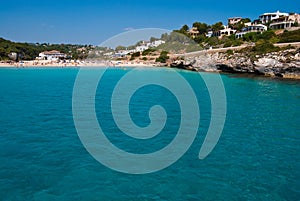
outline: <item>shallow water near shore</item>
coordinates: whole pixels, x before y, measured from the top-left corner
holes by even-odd
[[[200,109],[200,126],[196,139],[186,154],[171,166],[158,172],[142,175],[133,175],[116,172],[97,162],[86,150],[79,139],[74,125],[72,113],[72,96],[74,83],[79,68],[20,69],[10,68],[0,68],[0,200],[7,200],[300,200],[300,81],[261,78],[234,77],[227,75],[221,75],[225,87],[227,99],[227,113],[225,126],[220,141],[208,157],[203,160],[198,159],[199,151],[209,126],[211,114],[209,93],[199,73],[177,70],[189,82],[197,95]],[[120,148],[130,152],[141,153],[149,153],[161,149],[172,141],[177,131],[180,118],[180,108],[174,96],[164,89],[154,86],[143,89],[132,98],[131,110],[133,121],[142,126],[149,124],[149,118],[145,118],[151,105],[160,104],[166,109],[169,117],[164,135],[159,135],[152,139],[138,142],[120,134],[112,117],[109,105],[112,92],[119,79],[132,69],[130,68],[113,68],[107,70],[97,91],[96,108],[99,122],[109,139]],[[168,73],[169,69],[160,68],[142,69],[148,77],[148,72],[152,70]],[[218,76],[214,72],[207,76]]]

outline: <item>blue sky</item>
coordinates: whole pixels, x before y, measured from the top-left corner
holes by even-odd
[[[93,44],[98,44],[115,35],[131,29],[148,28],[176,29],[185,24],[191,25],[195,21],[205,22],[210,24],[220,21],[226,22],[227,18],[235,16],[248,17],[255,20],[261,14],[265,12],[274,12],[278,10],[285,12],[295,12],[300,13],[300,4],[299,0],[258,0],[247,1],[235,0],[230,1],[218,0],[211,1],[193,0],[176,1],[166,0],[150,0],[146,1],[140,0],[105,0],[60,0],[43,1],[31,0],[0,0],[0,36],[14,41],[29,42],[66,43]]]

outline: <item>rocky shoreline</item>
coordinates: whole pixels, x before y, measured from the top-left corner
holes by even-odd
[[[189,70],[196,71],[217,72],[221,72],[237,74],[250,74],[266,76],[275,77],[287,78],[294,79],[300,79],[300,48],[296,49],[291,48],[291,49],[282,50],[277,52],[273,52],[260,55],[253,55],[246,51],[244,52],[239,51],[235,52],[232,51],[228,52],[202,52],[195,56],[187,57],[186,56],[185,61],[176,61],[169,66]]]

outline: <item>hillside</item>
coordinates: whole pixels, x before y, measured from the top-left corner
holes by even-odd
[[[27,43],[22,43],[14,42],[1,38],[0,39],[0,60],[8,60],[9,58],[9,54],[14,52],[18,54],[18,56],[17,60],[33,60],[38,56],[40,52],[46,51],[57,50],[68,55],[69,58],[76,59],[82,59],[86,58],[88,50],[92,48],[91,46],[85,45],[60,44],[50,44],[42,43],[44,44],[35,43],[37,44]],[[87,51],[84,52],[79,48],[83,48]]]

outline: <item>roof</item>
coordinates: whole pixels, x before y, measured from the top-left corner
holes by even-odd
[[[282,15],[289,16],[289,14],[287,13],[282,13],[279,11],[272,13],[265,13],[259,16],[270,15]]]
[[[228,20],[235,19],[242,19],[242,17],[230,17],[232,18],[228,18]]]
[[[63,53],[62,53],[56,50],[51,50],[53,51],[47,51],[41,52],[45,55],[52,55],[61,54],[65,54]]]
[[[190,33],[199,33],[198,29],[196,27],[192,27],[193,28],[188,31]]]

